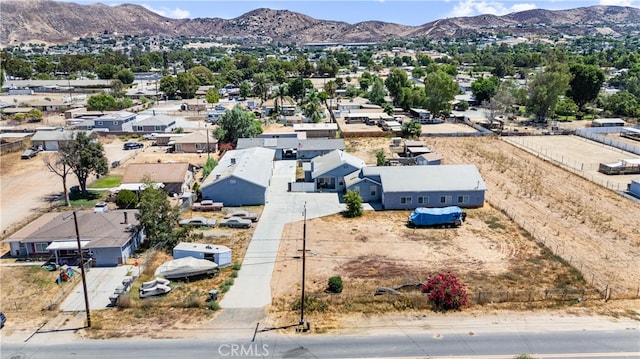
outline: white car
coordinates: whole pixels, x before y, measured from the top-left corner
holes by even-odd
[[[108,204],[105,202],[99,202],[95,204],[94,209],[94,213],[101,213],[108,212]]]

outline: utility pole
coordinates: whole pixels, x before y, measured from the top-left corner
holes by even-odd
[[[91,328],[91,322],[90,311],[86,281],[85,270],[85,265],[81,243],[79,231],[76,211],[73,211],[73,215],[76,235],[77,242],[80,260],[81,275],[82,279],[84,294],[85,306],[87,323],[87,327]]]
[[[206,122],[205,123],[205,129],[207,137],[207,159],[210,159],[210,148],[209,133],[208,126]]]
[[[306,253],[306,218],[307,213],[306,206],[306,200],[305,202],[303,212],[304,219],[303,224],[303,237],[302,260],[302,279],[301,302],[301,307],[300,320],[299,324],[304,327],[304,318],[305,296],[305,275]]]

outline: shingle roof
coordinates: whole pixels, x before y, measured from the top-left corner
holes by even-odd
[[[267,187],[271,178],[274,155],[276,150],[259,147],[254,147],[241,150],[228,150],[220,160],[218,164],[202,183],[202,187],[224,180],[232,176],[261,186]]]
[[[287,137],[289,138],[238,138],[237,149],[242,149],[254,147],[263,147],[277,149],[296,148],[299,150],[325,150],[344,149],[344,139],[302,139]]]
[[[362,160],[341,150],[334,150],[322,156],[317,157],[311,160],[313,172],[311,177],[315,178],[344,164],[347,164],[357,169],[359,169],[366,166],[365,162]]]
[[[376,166],[368,167],[364,167],[362,170],[363,175],[368,177],[379,175],[384,192],[412,192],[423,191],[486,190],[486,186],[482,178],[475,165],[438,165],[436,166],[392,166],[380,167]]]
[[[93,213],[93,211],[77,211],[78,231],[82,240],[91,240],[85,248],[121,247],[129,240],[133,233],[126,230],[131,226],[138,226],[139,222],[136,217],[137,210],[119,210],[103,213]],[[7,239],[6,242],[14,242],[18,241],[26,243],[45,242],[67,240],[76,240],[76,235],[72,212],[47,213],[27,225]],[[124,212],[127,213],[127,224],[124,223]]]
[[[143,182],[145,176],[149,176],[150,180],[157,183],[180,183],[184,182],[186,173],[189,168],[189,163],[140,163],[128,165],[122,178],[121,182],[122,184],[131,183],[139,183]]]

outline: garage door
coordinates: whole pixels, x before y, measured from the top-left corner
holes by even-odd
[[[57,150],[59,149],[58,142],[56,141],[45,141],[45,144],[44,149],[47,150],[51,151],[52,150]]]

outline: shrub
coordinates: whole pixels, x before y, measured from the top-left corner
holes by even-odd
[[[126,209],[135,208],[138,200],[137,195],[133,191],[124,189],[120,190],[115,199],[116,204],[119,209]]]
[[[240,270],[241,266],[241,263],[235,262],[234,263],[232,267],[233,270]]]
[[[341,293],[343,289],[343,282],[340,276],[334,276],[329,278],[327,290],[332,293]]]
[[[457,310],[466,305],[467,303],[467,299],[466,286],[459,281],[457,277],[449,272],[445,273],[439,273],[435,275],[430,275],[427,283],[423,285],[421,289],[422,293],[428,293],[428,297],[437,310],[442,311],[453,310]]]
[[[349,191],[344,195],[343,199],[347,207],[346,211],[344,213],[345,216],[350,218],[362,216],[363,212],[362,198],[358,192],[354,191]]]
[[[216,311],[220,309],[220,306],[218,302],[214,301],[210,301],[207,306],[209,310]]]
[[[328,308],[328,304],[326,301],[314,296],[306,296],[305,299],[305,310],[309,312],[326,312]],[[299,298],[292,304],[292,310],[297,311],[301,309],[301,299]]]

